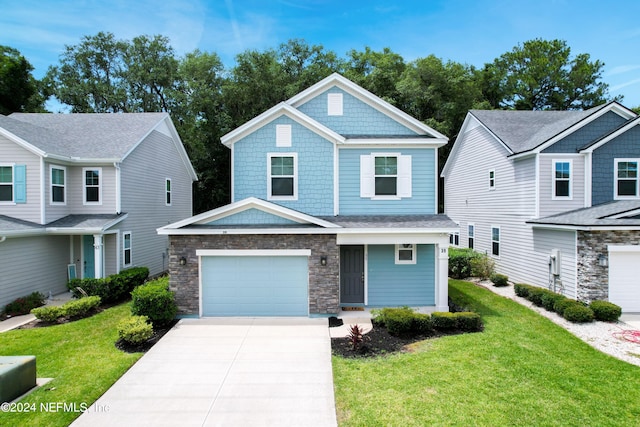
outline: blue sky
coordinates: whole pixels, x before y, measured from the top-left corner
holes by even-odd
[[[586,53],[605,63],[603,80],[610,85],[610,95],[624,95],[623,103],[630,107],[640,106],[640,2],[633,0],[606,2],[599,0],[442,0],[370,0],[366,1],[332,0],[119,0],[106,1],[86,0],[0,0],[0,44],[16,48],[35,66],[34,75],[39,79],[50,65],[56,65],[65,45],[79,44],[82,35],[94,35],[100,31],[113,32],[118,39],[129,39],[142,34],[167,36],[179,56],[197,48],[207,52],[216,52],[227,66],[233,66],[235,55],[246,50],[274,48],[292,38],[301,38],[312,44],[319,44],[343,57],[349,49],[363,50],[367,45],[376,51],[388,46],[409,61],[432,54],[444,59],[480,66],[510,50],[519,43],[536,38],[566,40],[573,54]]]

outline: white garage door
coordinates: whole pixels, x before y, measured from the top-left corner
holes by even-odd
[[[640,270],[640,246],[621,246],[609,245],[609,300],[621,307],[623,312],[640,312]]]
[[[292,255],[266,256],[201,256],[201,292],[202,316],[308,316],[308,257]]]

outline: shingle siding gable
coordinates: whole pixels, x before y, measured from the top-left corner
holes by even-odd
[[[544,150],[543,153],[575,153],[597,139],[609,133],[627,121],[614,112],[607,112],[601,117],[586,125]]]

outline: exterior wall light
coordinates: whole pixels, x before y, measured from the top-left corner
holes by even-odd
[[[598,257],[598,264],[603,267],[607,267],[608,265],[608,259],[606,255],[602,254],[601,253]]]
[[[187,260],[184,256],[182,257],[181,257],[179,261],[180,265],[184,266],[185,264],[186,266]]]
[[[327,258],[326,256],[322,256],[320,259],[320,263],[322,266],[326,266],[327,264]]]

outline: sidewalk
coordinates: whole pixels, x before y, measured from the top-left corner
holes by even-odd
[[[2,333],[19,327],[32,321],[36,319],[34,315],[30,314],[19,316],[9,318],[0,322],[0,333]],[[45,306],[58,306],[63,304],[72,299],[72,294],[69,292],[64,292],[66,293],[59,294],[52,297],[52,299],[45,299]]]

